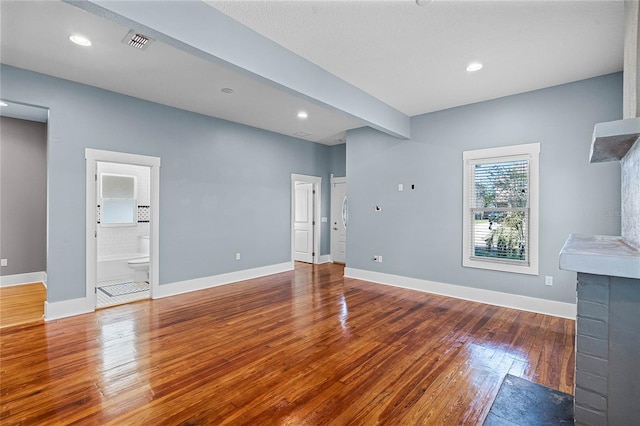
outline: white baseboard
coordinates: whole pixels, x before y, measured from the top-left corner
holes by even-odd
[[[4,287],[20,285],[37,282],[42,282],[46,285],[47,274],[43,271],[39,271],[41,272],[37,272],[18,274],[12,275],[0,276],[0,287]]]
[[[153,295],[154,298],[161,298],[204,289],[217,286],[251,279],[288,271],[295,269],[292,261],[284,263],[213,276],[184,281],[158,286]],[[81,298],[51,303],[45,301],[45,321],[47,321],[93,312],[94,308],[93,304],[89,298]]]
[[[94,311],[94,307],[89,298],[85,297],[86,298],[81,298],[61,301],[52,303],[45,301],[44,308],[44,315],[45,321],[49,321],[62,318],[88,313]]]
[[[467,300],[499,306],[571,319],[575,320],[577,311],[575,304],[548,300],[488,290],[443,283],[370,271],[346,267],[344,271],[345,278],[353,278],[372,282],[447,296]]]
[[[318,259],[318,264],[331,263],[332,261],[331,255],[320,255]]]
[[[153,296],[154,299],[167,297],[185,293],[237,282],[293,270],[294,266],[293,262],[286,262],[284,263],[227,273],[213,276],[199,278],[161,285],[154,289]]]

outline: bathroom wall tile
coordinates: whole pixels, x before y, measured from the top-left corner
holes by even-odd
[[[104,227],[98,226],[97,230],[98,240],[97,245],[98,253],[98,257],[140,252],[138,245],[138,237],[144,235],[149,235],[150,197],[150,168],[146,167],[111,163],[103,163],[99,162],[97,170],[98,173],[111,173],[137,176],[138,226],[110,227]],[[97,206],[97,214],[98,222],[100,219],[100,208]]]
[[[144,222],[149,222],[150,220],[150,206],[147,205],[145,206],[138,205],[138,221],[139,223]]]

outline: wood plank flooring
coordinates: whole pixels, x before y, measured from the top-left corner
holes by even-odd
[[[482,424],[505,374],[509,373],[572,394],[574,357],[574,321],[343,278],[343,266],[297,264],[295,271],[173,297],[100,310],[95,313],[49,322],[3,329],[0,338],[0,423],[4,424],[221,425],[350,425],[388,424],[393,425]]]
[[[42,282],[6,287],[0,287],[0,328],[21,324],[43,321],[44,307],[44,303],[46,299],[46,289]]]

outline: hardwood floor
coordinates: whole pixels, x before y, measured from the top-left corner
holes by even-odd
[[[572,394],[574,357],[574,321],[343,278],[343,266],[297,264],[295,271],[173,297],[100,310],[94,313],[50,322],[5,328],[0,337],[1,401],[0,424],[26,424],[201,425],[208,424],[292,425],[403,424],[482,424],[505,374],[510,373]]]
[[[46,289],[42,282],[6,287],[0,287],[0,328],[21,324],[43,321],[44,307],[44,303],[46,299]]]

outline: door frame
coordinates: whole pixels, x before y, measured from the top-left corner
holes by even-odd
[[[294,263],[294,248],[295,202],[295,183],[298,182],[309,183],[313,185],[313,189],[315,193],[313,198],[314,202],[314,209],[313,242],[313,251],[315,254],[313,257],[313,263],[318,265],[320,256],[321,238],[321,187],[322,179],[321,177],[297,174],[291,173],[291,191],[290,242],[291,262]]]
[[[117,163],[150,167],[150,259],[149,272],[150,294],[151,299],[158,293],[159,287],[159,178],[160,158],[157,157],[85,148],[86,168],[86,297],[89,301],[89,305],[94,311],[96,306],[97,258],[97,162]]]
[[[330,219],[331,229],[333,228],[333,220],[334,222],[333,213],[333,192],[334,184],[338,183],[342,183],[347,184],[347,177],[335,177],[331,176],[331,187],[330,194],[331,210],[329,215]],[[334,259],[333,232],[330,231],[330,242],[329,246],[330,250],[331,262],[334,262]],[[345,259],[345,266],[346,264],[346,257]],[[345,195],[346,197],[346,190]]]

